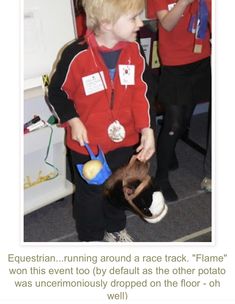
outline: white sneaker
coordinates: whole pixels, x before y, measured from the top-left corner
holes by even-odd
[[[201,185],[201,189],[207,191],[207,192],[211,192],[211,187],[212,189],[211,184],[211,179],[206,177],[202,180]]]
[[[133,240],[131,236],[127,233],[126,229],[124,229],[119,232],[114,232],[112,233],[106,232],[103,240],[106,242],[133,242]]]

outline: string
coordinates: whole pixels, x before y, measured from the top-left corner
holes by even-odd
[[[47,148],[46,153],[44,160],[45,164],[53,168],[54,172],[50,172],[49,174],[43,176],[41,175],[42,171],[40,169],[38,176],[38,177],[33,183],[28,175],[26,178],[26,180],[24,183],[24,189],[26,189],[39,184],[43,182],[51,180],[56,178],[59,174],[59,170],[55,165],[51,164],[48,160],[49,153],[50,151],[53,133],[53,129],[51,125],[46,122],[44,122],[50,129],[50,134]]]

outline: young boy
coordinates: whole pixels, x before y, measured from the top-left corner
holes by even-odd
[[[50,82],[48,96],[51,104],[57,113],[61,123],[66,129],[66,143],[71,152],[72,165],[74,170],[76,190],[75,195],[75,215],[78,233],[80,241],[115,241],[127,242],[132,240],[125,229],[126,223],[126,217],[123,210],[115,208],[104,199],[101,186],[87,184],[80,176],[75,168],[76,164],[84,163],[90,159],[84,144],[88,143],[95,155],[98,151],[97,146],[101,147],[104,153],[108,164],[112,171],[127,163],[132,155],[136,152],[140,161],[145,161],[150,159],[155,150],[153,131],[150,127],[149,103],[146,94],[147,87],[142,78],[146,63],[140,53],[139,45],[135,41],[137,32],[143,24],[140,18],[140,14],[144,7],[144,0],[84,0],[83,4],[86,14],[87,32],[85,41],[76,41],[65,48],[59,61],[55,72]],[[112,131],[115,124],[118,124],[120,132],[114,135]]]

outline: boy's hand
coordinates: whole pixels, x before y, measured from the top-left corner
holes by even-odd
[[[69,120],[68,121],[69,126],[71,127],[71,131],[72,139],[79,142],[80,145],[83,146],[86,144],[84,143],[89,143],[87,135],[87,131],[84,125],[81,120],[77,117],[75,117]]]
[[[150,128],[145,128],[141,130],[141,137],[140,144],[137,148],[136,151],[138,154],[137,153],[137,158],[141,161],[145,162],[151,158],[155,151],[155,144],[154,133],[152,129]]]

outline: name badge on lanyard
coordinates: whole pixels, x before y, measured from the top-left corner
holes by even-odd
[[[106,89],[106,85],[103,72],[98,72],[84,77],[82,77],[82,80],[86,96],[102,91]]]
[[[135,66],[133,65],[119,65],[119,75],[120,81],[122,85],[134,85],[135,83]]]

